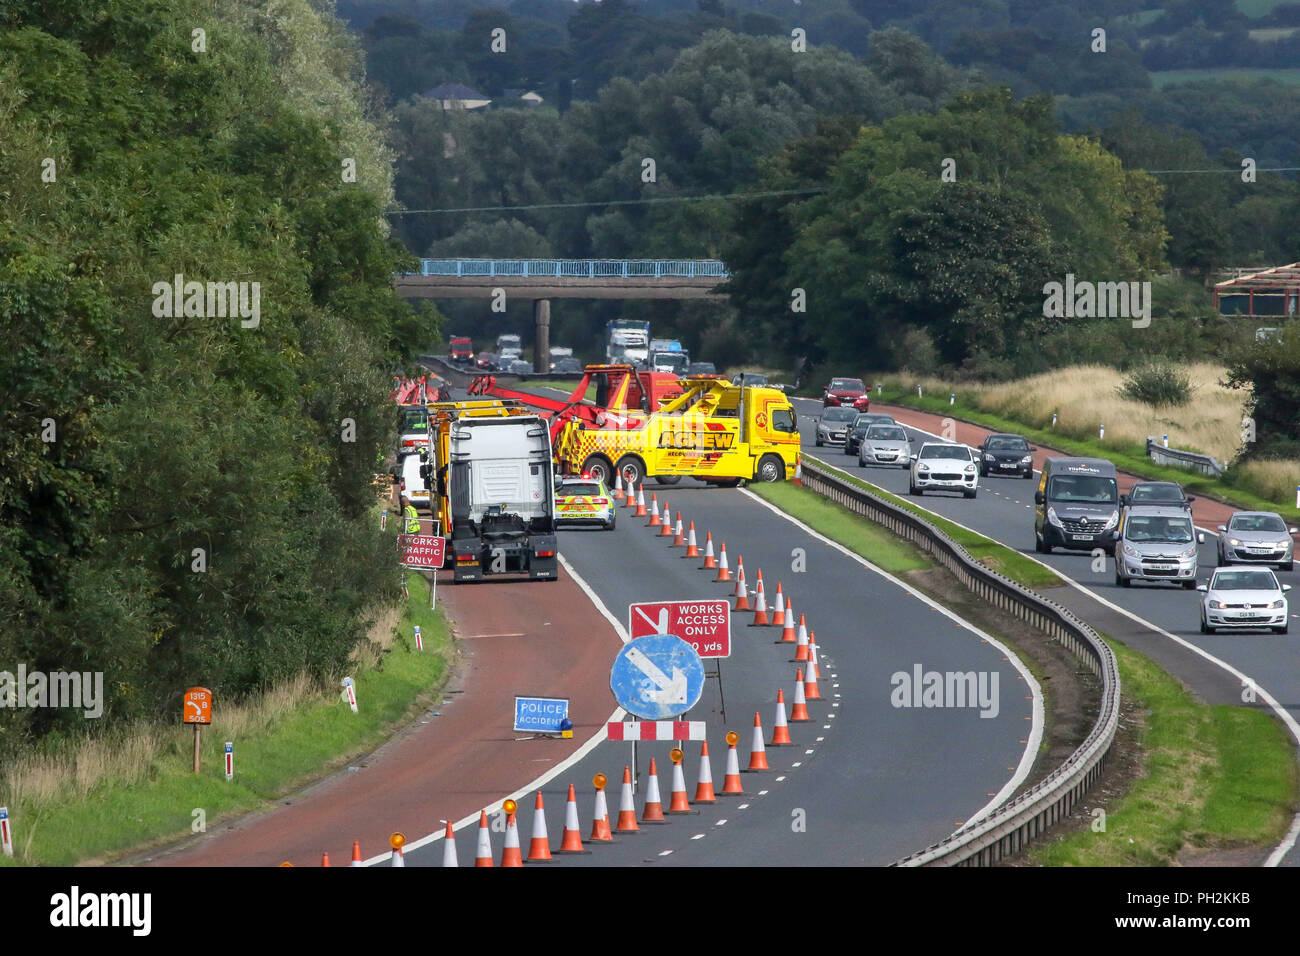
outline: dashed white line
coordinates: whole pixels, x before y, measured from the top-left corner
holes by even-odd
[[[704,833],[699,833],[691,837],[692,840],[696,840],[704,838],[706,834]]]
[[[792,768],[797,768],[801,766],[801,762],[793,762],[792,764]]]
[[[724,818],[715,822],[714,826],[724,826],[728,821]]]
[[[783,775],[775,778],[775,782],[780,782],[785,780],[785,776]]]
[[[669,855],[674,852],[671,848],[667,850],[661,851],[658,855],[661,857]]]
[[[760,796],[768,794],[768,790],[765,789],[763,790],[758,791],[758,795]]]
[[[748,808],[750,805],[747,803],[742,803],[737,806],[737,810],[738,809],[742,810]]]

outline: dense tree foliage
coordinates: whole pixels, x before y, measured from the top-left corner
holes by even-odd
[[[360,59],[340,24],[318,14],[307,0],[210,6],[194,0],[69,1],[34,11],[25,5],[0,6],[0,317],[7,343],[0,362],[0,668],[102,671],[112,718],[176,707],[177,693],[194,682],[234,695],[298,673],[335,673],[364,634],[370,607],[391,592],[390,557],[370,518],[376,461],[392,425],[386,394],[395,361],[436,337],[436,326],[395,299],[390,275],[406,257],[382,226],[392,196],[390,155],[359,94]],[[154,284],[187,281],[260,283],[260,322],[160,306]],[[65,710],[0,710],[0,751],[63,720],[83,722]],[[204,24],[202,50],[191,30]]]

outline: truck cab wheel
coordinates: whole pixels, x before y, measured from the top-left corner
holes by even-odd
[[[779,457],[771,454],[762,456],[756,469],[755,480],[766,482],[775,482],[783,480],[785,476],[785,465]]]
[[[646,471],[644,463],[638,456],[628,454],[622,457],[616,465],[616,472],[622,476],[624,486],[638,487],[645,481]]]

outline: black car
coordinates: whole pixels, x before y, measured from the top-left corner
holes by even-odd
[[[1122,505],[1153,505],[1169,507],[1178,507],[1190,511],[1192,502],[1197,498],[1186,496],[1180,483],[1165,481],[1141,481],[1134,484],[1128,493],[1120,496]]]
[[[1024,478],[1033,478],[1033,455],[1037,448],[1029,445],[1023,436],[1006,433],[995,433],[987,436],[978,450],[979,460],[979,472],[982,478],[991,475],[1012,475]]]
[[[690,376],[701,375],[714,375],[718,374],[714,363],[702,361],[688,363],[686,374]]]
[[[896,425],[896,421],[890,415],[881,413],[858,413],[854,418],[847,434],[844,449],[847,455],[857,455],[864,436],[869,426],[877,424]]]
[[[584,367],[578,359],[573,357],[560,357],[555,360],[553,371],[557,373],[578,373],[584,371]]]

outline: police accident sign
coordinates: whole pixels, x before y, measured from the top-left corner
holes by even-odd
[[[728,600],[688,600],[681,601],[633,603],[629,607],[629,633],[632,639],[658,634],[671,634],[691,645],[701,658],[725,658],[730,656],[730,605]]]

